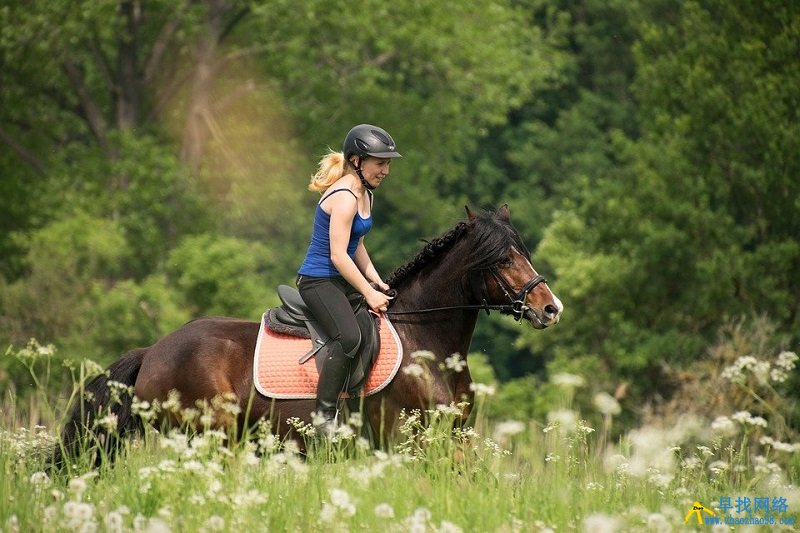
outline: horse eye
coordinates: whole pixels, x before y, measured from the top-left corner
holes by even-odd
[[[512,266],[513,264],[513,260],[512,258],[508,258],[500,262],[500,266],[503,268],[508,268]]]

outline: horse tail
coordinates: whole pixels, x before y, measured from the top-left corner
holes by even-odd
[[[81,388],[81,395],[73,409],[62,431],[60,441],[56,446],[49,467],[59,470],[67,466],[67,462],[76,460],[81,454],[90,451],[94,452],[94,466],[99,467],[104,459],[113,460],[124,439],[130,436],[141,433],[143,429],[143,422],[132,411],[134,385],[148,348],[137,348],[127,353],[113,364],[102,374],[93,379]]]

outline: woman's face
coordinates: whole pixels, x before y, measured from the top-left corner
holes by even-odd
[[[389,175],[390,169],[391,159],[385,158],[366,157],[362,162],[361,168],[364,179],[372,186],[376,187],[379,186],[384,178]]]

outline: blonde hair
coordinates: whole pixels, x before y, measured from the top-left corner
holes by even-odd
[[[323,192],[328,189],[331,185],[349,173],[356,169],[349,161],[346,161],[342,152],[331,151],[319,161],[317,170],[312,177],[308,187],[309,191],[319,192]]]

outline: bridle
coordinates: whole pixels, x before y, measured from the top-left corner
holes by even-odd
[[[529,308],[525,302],[529,293],[537,286],[542,283],[546,283],[546,279],[541,275],[536,275],[531,279],[519,290],[515,296],[512,296],[513,290],[502,277],[498,273],[496,267],[492,267],[488,269],[507,299],[511,300],[510,311],[515,320],[519,322]],[[485,298],[481,301],[486,302]],[[484,285],[484,293],[485,291],[485,283]]]
[[[481,304],[450,306],[403,311],[387,311],[386,315],[405,315],[418,314],[450,310],[467,310],[472,309],[485,310],[488,316],[491,310],[510,313],[518,323],[529,309],[525,302],[529,293],[537,286],[542,283],[546,283],[546,279],[541,275],[536,275],[531,279],[513,296],[514,290],[499,273],[496,264],[484,269],[474,270],[469,273],[472,279],[470,285],[478,300],[482,302]],[[506,304],[489,304],[487,298],[487,289],[485,281],[485,274],[488,270],[501,290],[510,303]]]

